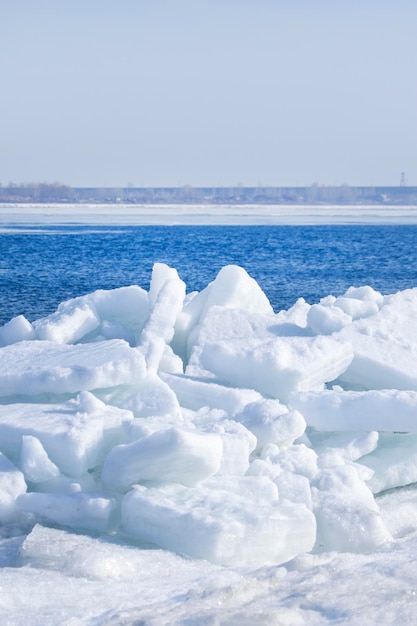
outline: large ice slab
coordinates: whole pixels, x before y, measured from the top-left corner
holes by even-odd
[[[317,520],[317,543],[315,547],[319,550],[349,552],[370,552],[381,547],[392,539],[391,535],[382,518],[377,504],[370,489],[360,476],[354,466],[345,464],[332,467],[323,470],[314,482],[312,489],[314,504],[314,509]]]
[[[202,380],[197,378],[178,374],[161,373],[160,376],[169,386],[175,393],[182,407],[194,410],[198,410],[204,407],[210,407],[224,410],[232,417],[243,410],[247,404],[261,400],[262,396],[253,389],[244,389],[222,385],[213,381]]]
[[[263,476],[215,476],[208,479],[204,482],[204,486],[213,490],[219,490],[226,493],[231,493],[250,500],[252,502],[261,506],[269,506],[277,504],[280,498],[277,486],[269,477]]]
[[[33,516],[37,521],[57,524],[67,527],[78,529],[106,532],[114,528],[117,522],[119,509],[117,499],[107,494],[91,492],[87,493],[80,492],[71,494],[39,493],[25,493],[16,497],[16,510]]]
[[[358,430],[373,431],[371,430],[394,432],[394,431],[417,432],[417,391],[401,391],[390,389],[360,392],[337,390],[326,390],[318,392],[302,392],[292,394],[289,401],[291,406],[299,410],[305,418],[307,425],[322,431],[353,431]]]
[[[202,409],[194,415],[192,422],[201,432],[214,434],[221,439],[222,445],[222,450],[221,463],[217,473],[224,475],[243,475],[248,471],[250,460],[250,456],[257,446],[257,438],[251,431],[242,424],[234,420],[228,419],[227,413],[217,409]]]
[[[59,404],[32,404],[21,403],[0,405],[0,450],[13,461],[18,462],[21,457],[23,437],[28,436],[37,438],[50,460],[65,474],[75,477],[82,475],[102,462],[107,451],[113,446],[119,443],[124,422],[134,418],[129,411],[107,406],[88,392],[83,392],[77,399]],[[24,458],[28,461],[28,450]],[[44,480],[44,475],[38,482]],[[40,473],[39,466],[36,471]],[[45,459],[45,471],[47,462]]]
[[[303,505],[273,502],[269,505],[262,505],[236,493],[203,487],[191,488],[174,486],[163,489],[149,489],[137,487],[125,496],[122,503],[122,522],[125,532],[131,536],[148,541],[170,550],[223,565],[242,565],[268,563],[282,563],[303,552],[311,550],[315,541],[316,527],[314,515]]]
[[[219,436],[181,429],[176,427],[172,427],[163,431],[159,431],[128,444],[122,444],[113,448],[107,457],[103,466],[102,477],[103,483],[109,488],[114,490],[127,491],[133,484],[146,482],[157,483],[180,483],[186,485],[194,485],[219,471],[222,455],[222,442]]]
[[[182,309],[186,290],[185,284],[179,277],[176,271],[163,264],[156,263],[153,267],[149,298],[151,309],[140,336],[139,345],[143,351],[148,369],[156,372],[164,354],[165,346],[173,339],[176,320]]]
[[[32,325],[23,315],[19,315],[0,327],[0,347],[27,340],[31,340],[35,338],[35,332]]]
[[[417,288],[406,290],[390,296],[385,297],[383,305],[377,314],[365,319],[361,319],[341,330],[337,335],[351,343],[354,353],[354,357],[350,365],[340,376],[342,383],[358,389],[382,389],[417,390]]]
[[[116,339],[103,342],[85,344],[69,345],[46,341],[26,341],[0,348],[0,396],[26,395],[38,395],[43,393],[62,394],[115,386],[121,384],[132,384],[144,377],[146,372],[144,357],[138,349],[132,348],[123,340]]]
[[[319,336],[314,338],[288,337],[284,338],[278,337],[264,341],[254,338],[236,339],[203,345],[200,358],[202,366],[211,371],[221,380],[238,387],[251,387],[268,397],[276,398],[286,403],[292,391],[313,390],[321,388],[324,383],[334,380],[343,373],[352,360],[353,354],[349,343],[334,340],[330,337]]]
[[[74,343],[88,336],[101,334],[128,339],[134,344],[139,336],[149,312],[148,293],[138,286],[129,286],[111,290],[98,290],[90,294],[71,299],[60,304],[57,311],[46,317],[40,319],[33,323],[37,339],[55,341],[59,343]]]
[[[167,383],[154,373],[149,372],[146,376],[134,384],[117,386],[110,389],[98,390],[95,392],[106,404],[110,404],[125,409],[132,411],[135,417],[140,417],[169,415],[171,418],[175,417],[180,421],[182,420],[180,404],[174,392]]]
[[[100,321],[96,312],[89,302],[85,299],[81,300],[77,299],[60,304],[57,311],[45,318],[35,321],[33,325],[36,333],[36,338],[40,340],[51,341],[64,344],[67,343],[75,343],[81,339],[86,335],[97,329],[100,325]]]
[[[268,299],[254,279],[250,277],[243,268],[233,265],[229,265],[222,268],[213,282],[187,302],[177,319],[173,344],[175,350],[186,363],[201,326],[209,310],[215,306],[231,309],[237,308],[266,315],[273,314],[273,309]]]
[[[314,336],[306,329],[291,323],[280,321],[277,316],[256,314],[238,309],[227,309],[223,307],[213,307],[207,314],[201,327],[187,366],[185,373],[192,376],[205,376],[207,371],[223,383],[239,387],[255,389],[266,396],[286,401],[292,391],[318,389],[325,383],[336,378],[347,368],[353,357],[353,351],[349,342],[326,336]]]

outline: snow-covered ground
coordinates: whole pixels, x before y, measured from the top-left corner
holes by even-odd
[[[417,206],[398,206],[372,205],[366,206],[316,205],[312,206],[304,205],[148,205],[123,204],[104,204],[0,204],[0,228],[11,225],[40,224],[49,225],[66,224],[136,225],[149,224],[184,224],[188,225],[225,224],[238,224],[242,225],[261,224],[350,224],[361,223],[372,224],[376,223],[417,224]]]
[[[417,288],[383,296],[369,286],[351,288],[341,297],[329,296],[310,306],[301,297],[290,310],[275,313],[260,287],[242,268],[227,265],[202,292],[189,294],[175,269],[155,263],[149,292],[137,286],[97,292],[62,303],[55,313],[31,323],[21,315],[0,328],[0,612],[1,623],[14,625],[97,624],[380,624],[415,623],[417,579]]]

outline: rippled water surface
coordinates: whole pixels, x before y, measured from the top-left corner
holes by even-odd
[[[386,294],[417,285],[417,226],[204,226],[50,227],[39,230],[6,231],[0,234],[0,325],[18,314],[23,314],[31,321],[52,312],[61,301],[99,289],[109,289],[136,283],[148,290],[153,262],[164,262],[176,268],[190,291],[204,288],[225,264],[241,265],[256,279],[268,296],[275,310],[290,307],[300,295],[312,303],[329,294],[340,295],[351,285],[370,285]]]

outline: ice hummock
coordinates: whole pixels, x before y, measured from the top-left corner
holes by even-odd
[[[393,523],[379,505],[381,491],[417,483],[417,288],[384,297],[369,286],[350,287],[343,296],[327,296],[311,306],[301,299],[289,310],[275,313],[262,290],[243,268],[228,265],[201,293],[186,294],[186,287],[175,270],[159,263],[154,266],[149,293],[138,286],[96,292],[62,303],[54,314],[32,323],[21,315],[0,327],[0,522],[11,530],[21,526],[29,534],[19,554],[23,560],[43,538],[71,529],[77,532],[111,533],[134,546],[147,545],[221,565],[243,566],[285,563],[298,555],[328,551],[369,553],[393,542]],[[52,524],[57,530],[41,530]]]

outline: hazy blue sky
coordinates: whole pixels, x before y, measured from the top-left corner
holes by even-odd
[[[417,185],[417,0],[0,0],[0,182],[58,181],[77,186],[116,186],[237,185],[307,185],[312,184],[397,185],[404,170],[408,184]]]

